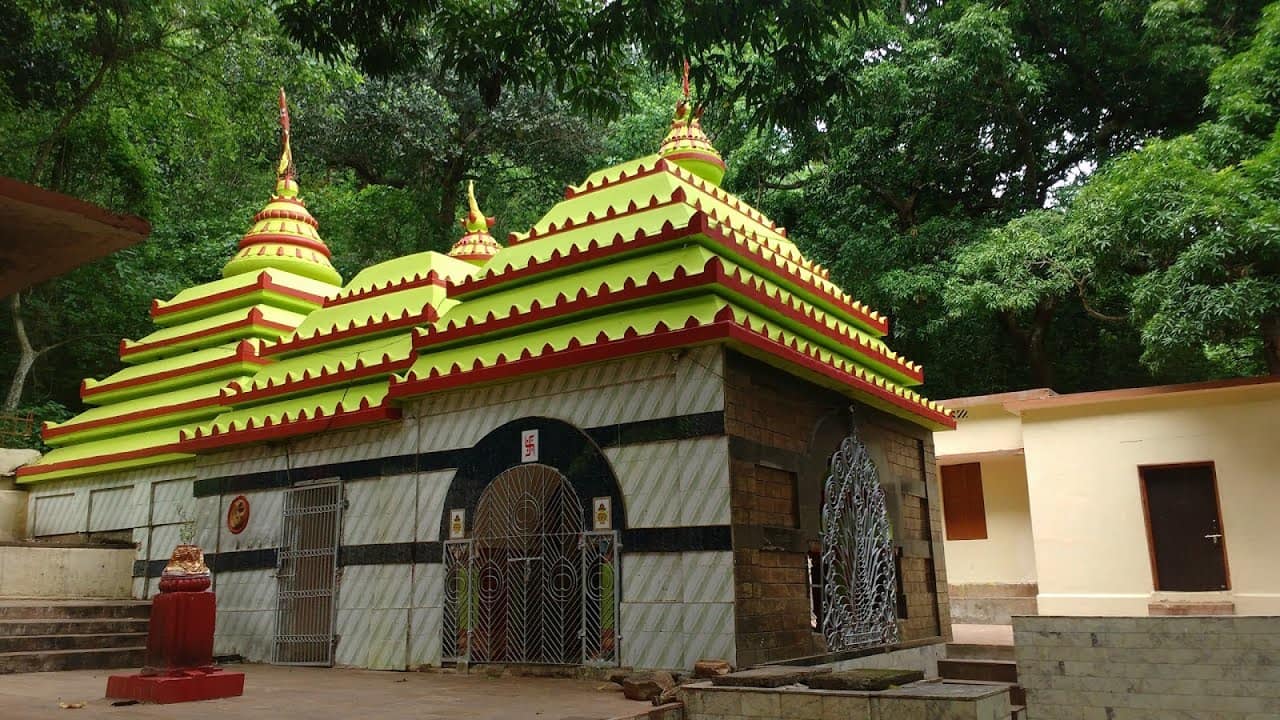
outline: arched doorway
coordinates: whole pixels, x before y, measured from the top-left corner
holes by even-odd
[[[529,417],[496,428],[462,455],[446,498],[441,520],[444,572],[442,659],[447,662],[617,665],[619,657],[616,627],[621,586],[618,532],[626,526],[622,495],[609,463],[592,439],[570,424],[548,418]],[[523,456],[524,438],[531,431],[541,438],[540,452],[532,460]],[[470,519],[452,526],[455,511]]]
[[[582,659],[582,558],[583,506],[573,487],[557,469],[536,463],[513,467],[499,474],[484,491],[477,506],[472,544],[472,567],[478,590],[470,659],[474,662],[513,662],[575,664]]]

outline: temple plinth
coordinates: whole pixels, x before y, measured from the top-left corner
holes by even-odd
[[[163,704],[239,696],[243,694],[244,673],[226,671],[212,663],[216,608],[216,595],[210,591],[211,577],[199,547],[179,544],[161,576],[159,594],[153,598],[146,651],[146,665],[138,674],[109,676],[106,695],[109,699],[124,699]]]

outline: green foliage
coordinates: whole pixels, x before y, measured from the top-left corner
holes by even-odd
[[[67,420],[74,415],[65,405],[52,401],[21,406],[8,416],[0,416],[0,435],[4,447],[27,448],[47,452],[50,448],[43,443],[40,431],[44,422],[59,422]]]
[[[452,244],[470,180],[498,238],[526,228],[590,171],[656,150],[679,97],[677,69],[690,56],[695,95],[709,102],[704,125],[729,163],[725,186],[771,215],[853,295],[894,318],[891,346],[928,367],[928,394],[943,397],[1049,384],[1063,391],[1254,373],[1269,367],[1280,332],[1280,217],[1280,3],[1164,0],[927,0],[656,3],[288,0],[271,8],[244,0],[134,2],[130,0],[0,0],[0,172],[151,220],[150,240],[27,292],[23,315],[39,357],[25,398],[49,418],[76,404],[78,381],[117,369],[117,340],[149,333],[149,300],[216,277],[269,191],[278,151],[275,88],[289,88],[302,191],[345,278],[380,260]],[[18,351],[0,344],[0,373],[12,374]]]

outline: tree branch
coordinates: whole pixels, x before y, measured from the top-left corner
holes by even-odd
[[[1125,315],[1116,316],[1103,313],[1090,306],[1085,289],[1085,284],[1081,279],[1072,278],[1077,288],[1077,293],[1083,308],[1089,316],[1101,321],[1108,322],[1127,322],[1130,318]]]
[[[39,177],[42,173],[57,140],[66,130],[74,119],[84,110],[90,100],[103,83],[109,71],[114,65],[115,61],[114,56],[104,59],[90,82],[77,94],[72,103],[62,115],[51,132],[40,145],[32,169],[30,179],[33,183],[38,183]]]

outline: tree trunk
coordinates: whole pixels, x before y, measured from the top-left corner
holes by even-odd
[[[457,205],[460,193],[461,184],[466,174],[467,166],[465,157],[454,157],[447,167],[445,172],[437,218],[438,227],[444,235],[446,242],[446,250],[457,238],[454,225],[457,220]]]
[[[16,410],[21,400],[27,379],[38,355],[31,344],[26,332],[25,325],[21,310],[20,293],[16,293],[11,296],[9,306],[15,334],[18,341],[19,357],[3,407],[4,412],[10,413]]]
[[[1263,338],[1264,357],[1268,371],[1271,375],[1280,375],[1280,313],[1275,313],[1262,317],[1261,328]]]
[[[1007,331],[1019,342],[1023,354],[1028,364],[1034,384],[1038,387],[1052,388],[1055,377],[1053,361],[1047,348],[1046,341],[1056,307],[1056,300],[1049,298],[1044,298],[1036,305],[1030,329],[1022,327],[1013,313],[1009,311],[1000,312],[999,317]]]

